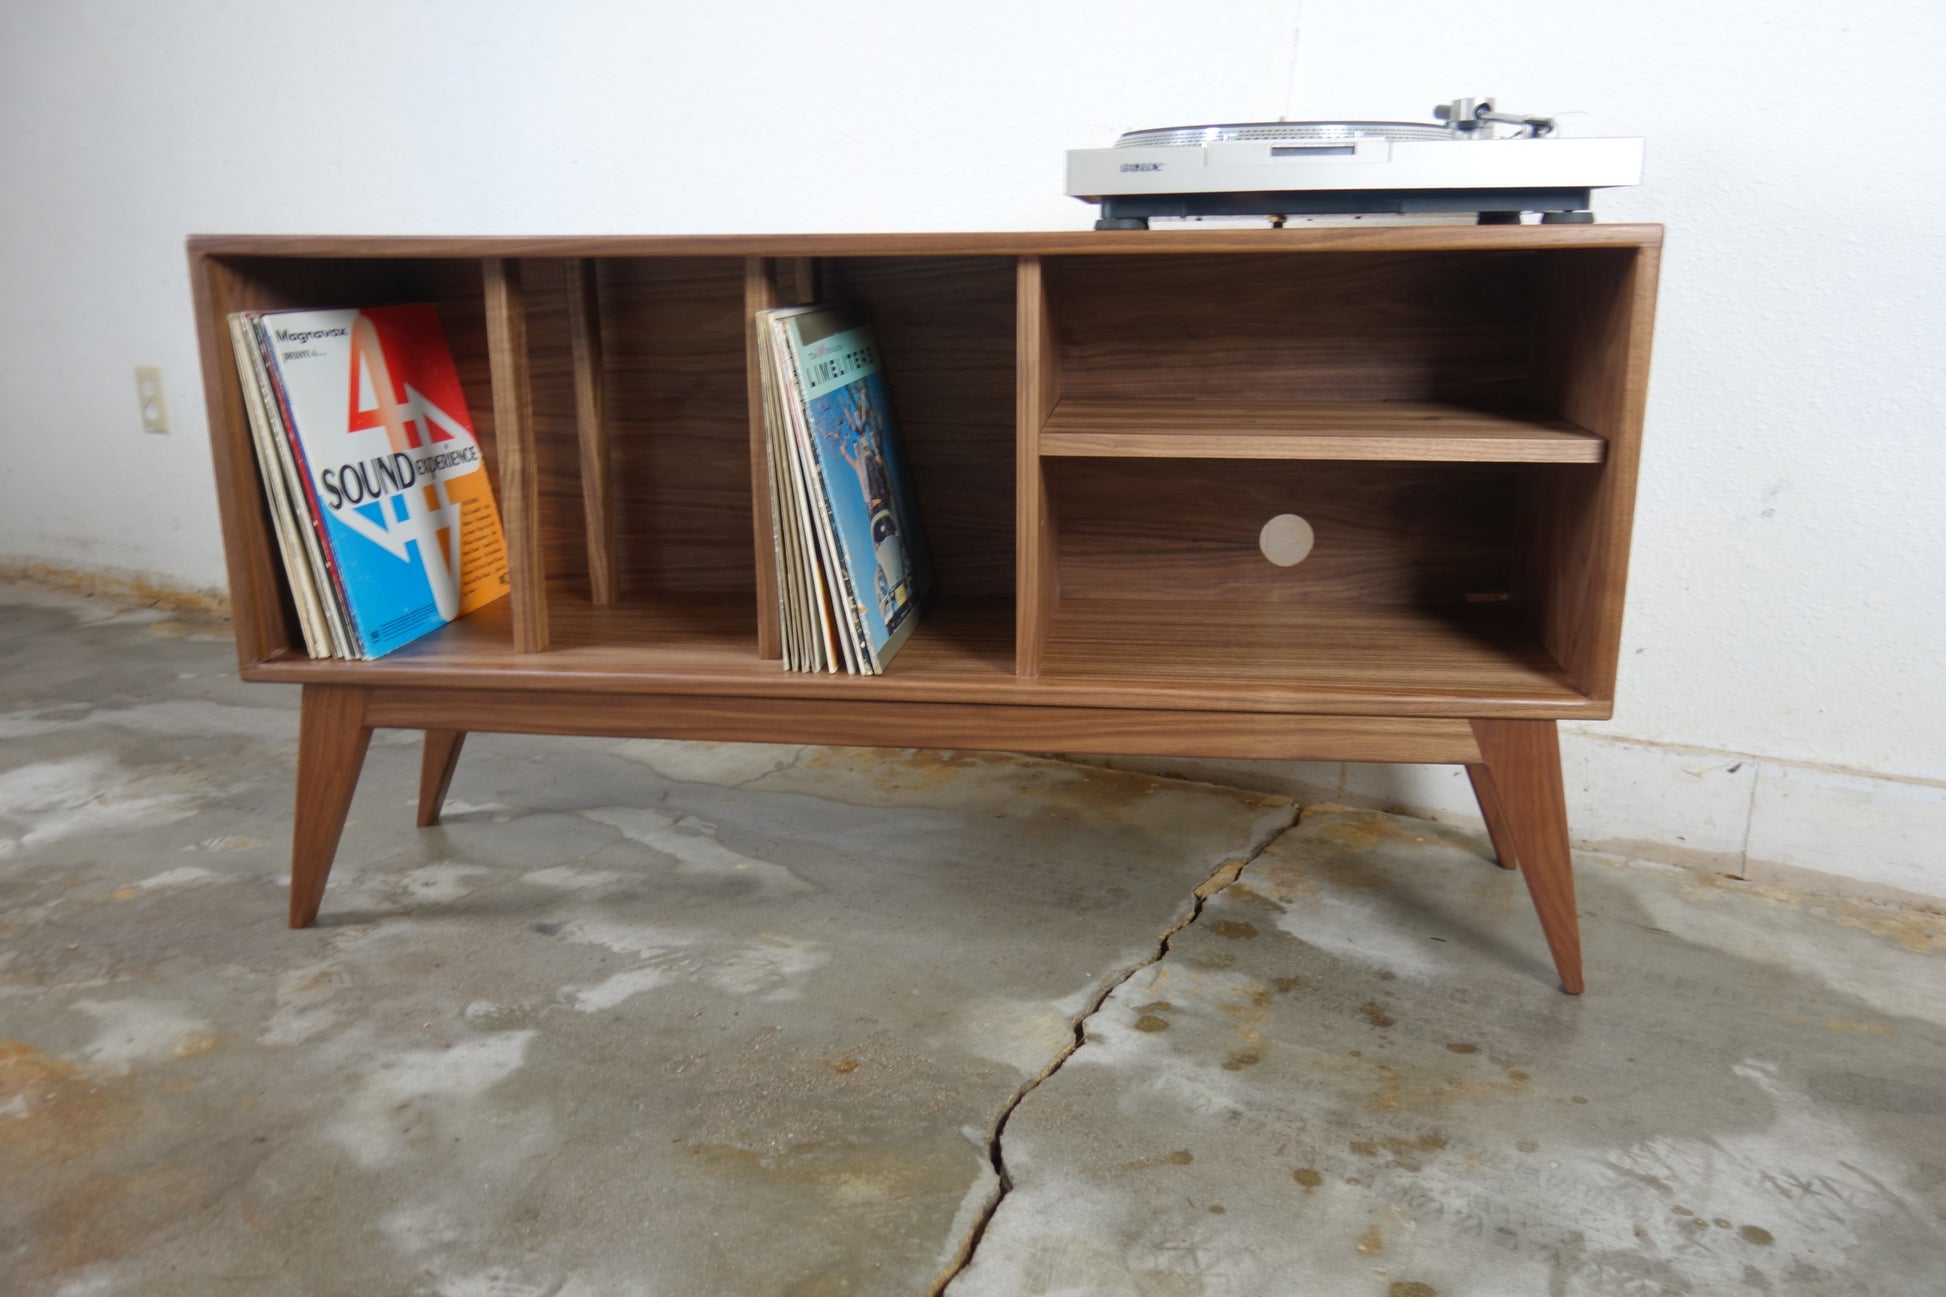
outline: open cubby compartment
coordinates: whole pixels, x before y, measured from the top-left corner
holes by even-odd
[[[967,256],[924,257],[849,256],[778,265],[778,298],[859,301],[869,310],[882,353],[885,375],[914,485],[935,580],[935,593],[912,637],[893,660],[886,675],[1012,676],[1014,668],[1016,409],[1016,263],[1013,257]]]
[[[220,483],[233,497],[232,523],[246,534],[225,539],[232,566],[231,592],[241,656],[247,663],[306,657],[292,595],[278,555],[267,501],[257,473],[256,456],[227,333],[227,317],[231,312],[327,309],[430,302],[438,307],[487,469],[498,494],[499,465],[480,263],[477,258],[384,258],[227,256],[213,259],[208,268],[209,308],[219,335],[206,363],[206,386],[219,410],[226,449],[218,465]],[[505,651],[511,643],[503,618],[499,624],[469,627],[474,638]]]
[[[1559,715],[1603,714],[1611,702],[1637,449],[1640,387],[1626,380],[1648,336],[1637,248],[1502,251],[1314,251],[1244,255],[1064,256],[1022,269],[1022,355],[1034,358],[1022,401],[1023,487],[1038,512],[1032,561],[1023,564],[1021,657],[1038,676],[1280,681],[1290,688],[1365,692],[1373,709],[1408,709],[1442,699]],[[1278,513],[1297,513],[1316,525],[1317,549],[1301,566],[1278,570],[1258,553],[1257,529]]]
[[[536,486],[538,546],[545,587],[546,657],[551,666],[633,672],[711,670],[756,662],[758,614],[746,366],[746,263],[741,257],[528,258],[519,263]]]
[[[1056,588],[1040,670],[1043,681],[1120,679],[1246,686],[1257,692],[1365,696],[1374,712],[1457,699],[1576,710],[1588,702],[1543,640],[1547,591],[1529,579],[1533,509],[1554,475],[1598,473],[1596,466],[1072,458],[1045,461],[1050,510],[1056,521]],[[1259,547],[1263,526],[1282,514],[1303,518],[1314,538],[1307,556],[1281,567]]]
[[[1459,252],[1334,252],[1057,258],[1046,269],[1054,337],[1055,400],[1042,432],[1044,454],[1174,457],[1408,459],[1507,462],[1599,462],[1606,453],[1605,433],[1577,419],[1566,389],[1591,340],[1575,308],[1586,292],[1620,293],[1634,249]]]

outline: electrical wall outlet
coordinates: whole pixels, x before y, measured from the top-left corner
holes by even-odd
[[[167,434],[169,430],[160,370],[158,366],[137,366],[135,371],[142,426],[146,432],[154,434]]]

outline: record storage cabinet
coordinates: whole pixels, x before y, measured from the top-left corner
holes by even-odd
[[[1565,990],[1583,989],[1555,722],[1611,715],[1662,230],[1655,225],[1379,227],[997,234],[507,238],[195,236],[189,254],[242,677],[303,686],[289,922],[313,922],[372,729],[425,730],[419,823],[435,824],[466,732],[482,731],[1085,753],[1464,764],[1503,866],[1522,870]],[[224,318],[231,311],[416,303],[438,304],[507,530],[511,596],[375,662],[307,658],[263,499]],[[882,677],[783,671],[754,311],[823,297],[860,300],[872,310],[936,569],[936,597]],[[1260,527],[1287,512],[1309,521],[1316,545],[1302,563],[1277,567],[1258,549]]]

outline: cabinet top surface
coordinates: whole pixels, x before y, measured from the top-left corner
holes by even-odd
[[[383,258],[394,257],[903,256],[1127,255],[1205,253],[1387,252],[1657,247],[1662,243],[1663,226],[1652,224],[1494,226],[1421,225],[1124,231],[1055,231],[996,233],[869,233],[667,235],[423,236],[244,234],[191,235],[187,242],[191,256],[227,256]]]

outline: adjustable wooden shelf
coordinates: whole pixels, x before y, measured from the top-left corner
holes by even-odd
[[[944,235],[505,238],[193,237],[189,249],[242,676],[303,686],[290,922],[313,922],[372,728],[426,730],[419,823],[433,824],[469,730],[953,748],[1465,764],[1503,866],[1521,867],[1566,990],[1583,987],[1555,721],[1611,715],[1661,233],[1659,227],[1565,225]],[[511,598],[373,663],[307,659],[263,503],[224,320],[231,310],[375,305],[438,302],[502,509],[513,573]],[[937,600],[885,676],[807,675],[782,670],[752,312],[812,296],[857,298],[873,309],[937,569]],[[1291,512],[1311,523],[1316,548],[1295,567],[1274,566],[1258,548],[1264,521]]]

